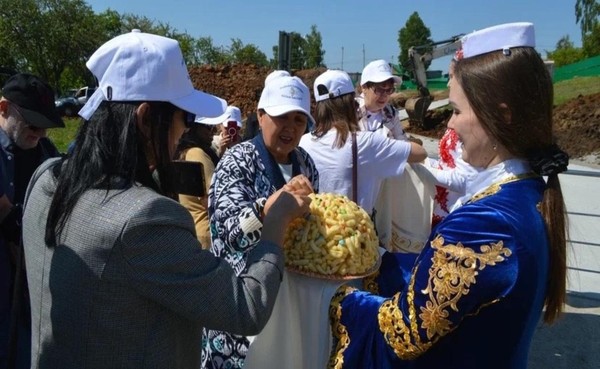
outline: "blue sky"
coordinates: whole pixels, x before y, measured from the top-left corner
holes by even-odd
[[[238,38],[245,44],[254,44],[271,59],[273,46],[277,44],[279,31],[296,32],[306,36],[314,23],[321,34],[325,56],[325,63],[329,68],[342,69],[348,72],[360,72],[365,64],[376,59],[397,60],[399,52],[398,32],[405,24],[409,16],[416,11],[430,31],[433,41],[444,40],[454,35],[466,33],[489,26],[507,22],[526,21],[533,22],[536,30],[537,50],[545,57],[545,50],[553,50],[560,37],[568,35],[577,48],[581,46],[581,33],[575,17],[575,0],[456,0],[452,1],[420,0],[407,1],[357,0],[338,1],[332,0],[249,0],[87,0],[89,4],[96,13],[110,8],[121,13],[132,13],[169,24],[180,31],[185,31],[194,37],[211,37],[215,46],[231,46],[231,38]],[[448,57],[435,60],[431,68],[447,71]]]

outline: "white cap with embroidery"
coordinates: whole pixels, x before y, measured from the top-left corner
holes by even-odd
[[[288,76],[282,76],[272,80],[264,87],[258,103],[258,109],[264,109],[266,113],[272,116],[279,116],[294,111],[298,111],[306,114],[309,119],[309,124],[311,127],[315,123],[314,119],[310,113],[310,93],[308,88],[300,78]]]

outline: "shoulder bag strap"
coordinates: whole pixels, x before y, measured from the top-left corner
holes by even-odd
[[[352,132],[352,159],[353,163],[352,170],[352,200],[357,203],[357,144],[356,139],[357,137],[356,132]]]

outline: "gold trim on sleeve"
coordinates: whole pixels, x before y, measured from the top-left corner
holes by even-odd
[[[330,317],[332,334],[336,345],[332,350],[328,365],[328,369],[342,369],[344,361],[343,354],[349,345],[350,344],[350,340],[347,329],[341,322],[341,316],[342,312],[341,301],[349,294],[357,289],[343,284],[336,292],[331,301],[329,309],[329,315]]]
[[[444,245],[444,238],[438,235],[430,244],[434,252],[428,278],[427,287],[420,292],[428,296],[428,301],[420,309],[421,327],[418,326],[417,313],[414,298],[415,275],[418,270],[419,265],[415,269],[411,278],[407,294],[407,304],[409,316],[405,317],[399,307],[400,294],[396,294],[392,299],[388,300],[380,307],[378,317],[380,329],[387,343],[401,359],[415,359],[427,350],[439,339],[456,328],[449,318],[451,312],[459,312],[458,303],[461,298],[469,293],[471,285],[475,283],[479,272],[488,266],[493,266],[506,260],[512,253],[510,249],[505,248],[502,241],[488,245],[482,245],[479,252],[464,246],[459,242],[455,245],[450,244]],[[422,335],[427,339],[422,341]]]

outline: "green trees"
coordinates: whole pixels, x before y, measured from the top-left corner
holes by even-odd
[[[231,47],[215,46],[210,37],[194,38],[186,32],[181,32],[166,23],[154,21],[146,17],[133,14],[122,14],[110,9],[98,14],[83,0],[0,0],[0,66],[17,71],[33,73],[48,81],[59,94],[68,88],[94,83],[94,78],[85,66],[85,62],[98,47],[109,39],[136,28],[140,30],[173,38],[179,41],[185,59],[188,64],[210,64],[251,63],[265,66],[269,63],[265,54],[252,44],[243,44],[240,39],[232,39]]]
[[[434,42],[431,38],[431,33],[428,27],[427,28],[417,12],[411,14],[406,22],[404,27],[399,30],[398,39],[400,50],[399,59],[399,63],[406,69],[410,68],[408,49],[412,46],[419,46],[428,44]]]
[[[324,61],[324,56],[325,52],[322,47],[322,40],[320,32],[317,31],[317,26],[312,24],[310,33],[304,36],[297,32],[290,32],[290,39],[291,49],[290,51],[291,69],[307,69],[325,66]],[[270,64],[272,68],[276,68],[278,59],[279,47],[280,46],[276,45],[272,47],[273,53],[273,58]]]
[[[546,51],[548,59],[553,60],[555,67],[558,67],[576,62],[584,58],[583,51],[581,48],[576,48],[568,35],[562,38],[557,42],[555,51]]]
[[[244,45],[240,39],[231,39],[232,43],[229,50],[231,57],[231,62],[236,63],[248,63],[255,64],[261,66],[266,66],[269,64],[266,55],[262,52],[256,46],[252,44]]]
[[[557,67],[577,62],[586,58],[592,57],[600,54],[600,25],[599,21],[600,13],[600,3],[596,0],[576,0],[575,7],[576,23],[580,24],[582,39],[582,48],[576,48],[568,36],[564,36],[557,42],[555,51],[546,51],[548,58],[554,61]]]
[[[576,22],[580,24],[582,37],[583,53],[586,57],[590,57],[600,55],[600,3],[596,0],[576,0],[575,8]]]
[[[597,31],[597,27],[599,22],[600,12],[600,3],[596,0],[576,0],[575,9],[576,19],[576,23],[580,23],[581,29],[582,39],[584,39],[587,34],[592,32]]]
[[[61,77],[65,71],[70,71],[72,76],[78,76],[81,80],[92,78],[85,74],[85,61],[106,37],[102,29],[98,27],[96,21],[97,17],[89,6],[82,0],[0,0],[0,59],[0,65],[19,71],[35,73],[49,82],[56,90],[61,90]]]
[[[325,66],[324,63],[324,56],[325,52],[322,46],[322,40],[320,32],[317,31],[317,26],[312,24],[310,33],[305,36],[306,41],[305,46],[306,68],[313,68]]]

